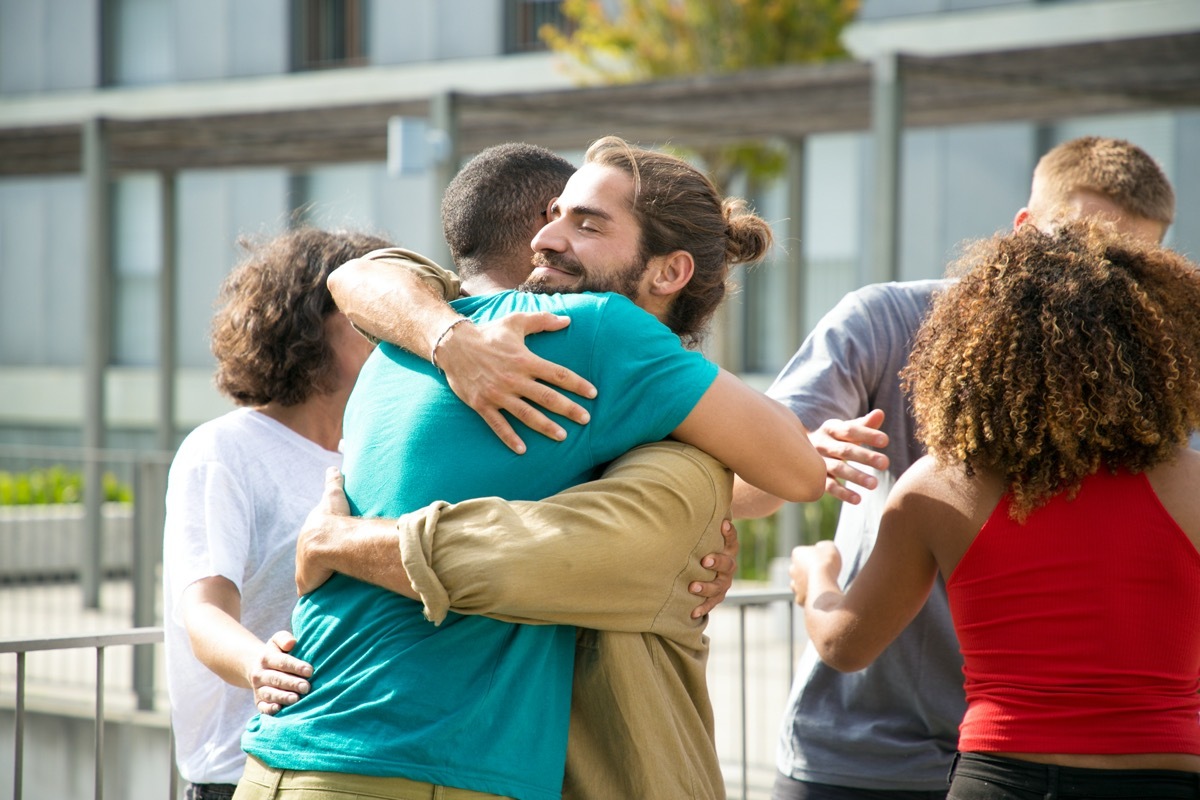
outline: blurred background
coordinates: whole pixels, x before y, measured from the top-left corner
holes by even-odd
[[[516,140],[545,144],[577,163],[591,140],[613,132],[645,146],[670,147],[711,171],[727,192],[746,196],[775,229],[778,246],[766,263],[734,275],[739,288],[714,326],[705,350],[718,362],[765,389],[808,331],[845,293],[869,282],[939,277],[963,241],[1011,227],[1038,157],[1058,142],[1088,133],[1129,139],[1157,158],[1176,188],[1178,212],[1165,244],[1200,257],[1200,2],[1184,0],[606,0],[0,0],[0,640],[158,625],[162,490],[173,449],[194,426],[231,408],[213,389],[207,333],[219,282],[239,258],[238,238],[268,236],[296,223],[371,231],[447,264],[437,213],[441,191],[460,164],[487,145]],[[826,503],[786,507],[776,518],[742,525],[744,581],[770,581],[772,562],[797,542],[830,535],[837,508]],[[739,696],[734,705],[760,704],[759,719],[723,744],[734,782],[759,765],[769,774],[775,728],[788,683],[783,673],[762,698]],[[148,713],[161,734],[161,682],[152,648],[141,645],[100,668],[130,694],[128,720]],[[157,786],[159,766],[139,770],[136,725],[113,732],[127,755],[102,782],[120,796],[138,796],[138,779]],[[45,678],[47,703],[66,702],[82,667],[60,652],[38,667],[31,653],[30,680]],[[55,747],[29,767],[47,775],[75,774],[73,751]],[[765,646],[788,651],[777,609],[763,618]],[[13,773],[0,736],[0,798]],[[11,685],[20,670],[0,658],[0,685]],[[50,742],[78,734],[44,733]]]

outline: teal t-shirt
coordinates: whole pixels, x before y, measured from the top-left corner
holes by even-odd
[[[255,716],[242,740],[245,750],[273,767],[401,777],[529,800],[560,798],[565,757],[575,636],[572,627],[520,625],[451,613],[439,627],[424,619],[420,603],[338,574],[316,591],[300,599],[293,618],[297,657],[314,664],[311,692],[275,716]],[[394,517],[439,500],[454,502],[484,496],[538,500],[595,477],[603,465],[634,446],[664,438],[683,421],[716,377],[717,368],[697,353],[685,350],[668,328],[624,297],[612,294],[544,295],[510,292],[456,300],[453,306],[480,323],[519,311],[550,311],[571,317],[568,328],[527,338],[531,350],[584,376],[599,388],[596,400],[578,399],[592,417],[585,427],[558,418],[569,436],[561,443],[524,429],[525,455],[511,453],[472,410],[460,402],[428,361],[389,345],[381,345],[364,366],[346,409],[344,432],[346,492],[356,515]]]

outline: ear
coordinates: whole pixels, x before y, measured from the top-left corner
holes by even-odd
[[[1015,231],[1020,229],[1024,225],[1030,221],[1031,213],[1028,207],[1022,207],[1015,216],[1013,222],[1013,230]]]
[[[646,287],[650,294],[665,297],[671,297],[683,289],[694,275],[694,259],[688,251],[678,250],[666,255],[652,258],[648,268],[648,283]]]

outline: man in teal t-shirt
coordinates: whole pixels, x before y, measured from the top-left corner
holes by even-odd
[[[690,167],[717,223],[706,233],[688,232],[687,270],[680,270],[677,239],[653,244],[631,198],[645,198],[655,207],[656,167],[669,166],[675,173],[657,183],[677,183],[681,161],[609,139],[599,141],[551,211],[533,278],[551,292],[618,288],[639,305],[618,294],[531,294],[514,292],[455,300],[454,309],[478,323],[519,311],[549,311],[570,317],[570,327],[530,338],[531,350],[589,379],[602,390],[596,400],[579,399],[592,419],[585,427],[562,421],[569,434],[561,443],[535,436],[524,455],[515,455],[452,393],[433,364],[389,345],[382,345],[363,369],[346,411],[346,492],[356,514],[394,517],[437,500],[454,501],[493,494],[512,499],[539,499],[595,476],[603,464],[638,444],[662,439],[681,425],[716,379],[719,370],[697,353],[682,348],[678,337],[695,335],[720,300],[709,275],[700,299],[686,288],[695,274],[716,273],[721,285],[731,264],[760,257],[769,237],[750,214],[737,232],[711,185]],[[529,800],[560,797],[574,651],[573,628],[515,625],[481,617],[452,615],[437,628],[423,618],[420,604],[342,575],[300,600],[295,616],[296,656],[315,666],[309,693],[274,717],[255,717],[242,743],[250,754],[273,769],[393,777]],[[634,159],[641,174],[639,196],[621,157]],[[751,231],[760,238],[755,245],[741,241]]]

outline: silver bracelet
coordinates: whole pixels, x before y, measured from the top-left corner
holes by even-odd
[[[471,322],[471,319],[467,317],[459,317],[444,328],[435,341],[431,350],[430,360],[432,364],[439,373],[442,372],[436,357],[438,349],[450,332],[458,325],[465,322]]]

